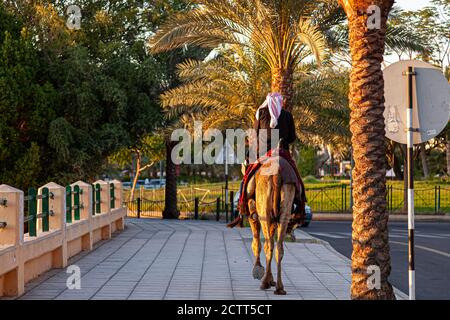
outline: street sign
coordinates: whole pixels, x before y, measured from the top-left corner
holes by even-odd
[[[407,144],[407,120],[408,96],[405,88],[406,78],[405,73],[409,67],[413,67],[415,72],[413,83],[413,127],[415,131],[413,133],[413,144],[419,144],[427,141],[437,136],[445,127],[449,121],[450,111],[450,87],[448,82],[442,73],[441,70],[423,61],[408,60],[398,62],[391,65],[384,70],[385,90],[385,109],[384,113],[386,128],[386,136],[393,141],[403,144]]]
[[[408,260],[409,296],[410,300],[415,300],[415,287],[414,220],[414,165],[413,152],[414,144],[419,144],[427,141],[437,136],[445,127],[448,123],[450,114],[450,87],[448,82],[438,69],[425,62],[408,60],[395,63],[384,70],[385,88],[385,114],[386,136],[390,139],[399,143],[407,144],[407,164],[408,192]]]

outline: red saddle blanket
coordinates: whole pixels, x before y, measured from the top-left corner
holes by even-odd
[[[279,148],[268,151],[263,157],[259,158],[256,162],[249,165],[246,170],[243,180],[242,192],[241,192],[239,200],[239,210],[242,215],[249,215],[248,203],[249,197],[248,199],[247,188],[248,184],[251,179],[261,167],[266,160],[274,156],[279,156],[283,158],[291,166],[292,170],[288,170],[295,173],[293,178],[291,174],[288,179],[295,183],[296,189],[297,190],[296,194],[297,202],[300,206],[298,211],[303,214],[305,210],[305,206],[307,201],[305,189],[304,185],[299,173],[296,165],[289,152],[282,148]]]

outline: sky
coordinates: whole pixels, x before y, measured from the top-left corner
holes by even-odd
[[[428,0],[395,0],[396,4],[406,10],[415,10],[420,9],[430,4],[430,1]]]

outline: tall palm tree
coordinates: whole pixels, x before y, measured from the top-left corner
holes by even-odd
[[[383,113],[384,109],[384,82],[381,65],[385,48],[385,40],[388,15],[395,0],[339,0],[347,15],[349,22],[349,41],[352,60],[352,66],[349,97],[351,113],[350,118],[350,129],[352,133],[352,142],[355,164],[353,175],[354,186],[353,191],[354,204],[353,211],[353,226],[352,241],[353,245],[352,264],[352,278],[351,295],[353,299],[395,299],[392,287],[388,280],[391,271],[388,232],[388,214],[386,210],[386,168],[385,129]],[[376,4],[381,10],[381,27],[372,29],[368,27],[369,16],[368,7]],[[381,274],[380,288],[371,286],[369,266],[376,266],[380,268]]]
[[[298,64],[306,58],[312,56],[319,62],[324,58],[326,44],[324,36],[319,28],[312,19],[307,18],[317,6],[316,1],[308,0],[236,0],[232,1],[214,0],[195,0],[196,6],[192,11],[172,16],[157,32],[151,39],[150,43],[153,52],[160,52],[182,47],[186,45],[194,45],[209,48],[216,48],[222,45],[236,45],[250,49],[266,62],[271,72],[271,91],[281,93],[284,97],[284,108],[292,110],[293,82],[293,74]]]

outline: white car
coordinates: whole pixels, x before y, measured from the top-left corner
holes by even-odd
[[[145,184],[144,187],[146,189],[159,189],[165,187],[166,181],[165,179],[152,179]]]

